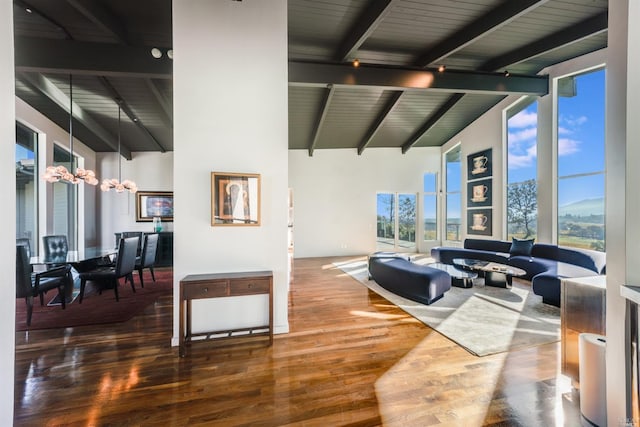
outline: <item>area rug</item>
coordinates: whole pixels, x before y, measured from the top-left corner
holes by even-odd
[[[120,279],[119,294],[119,301],[115,301],[115,295],[112,289],[106,290],[99,294],[88,285],[81,305],[77,298],[63,310],[60,305],[41,306],[38,298],[34,298],[34,306],[31,325],[27,328],[26,321],[26,305],[24,299],[16,299],[16,331],[60,328],[112,323],[126,321],[143,312],[147,306],[153,303],[161,296],[172,295],[173,289],[173,272],[171,268],[155,269],[156,282],[153,282],[148,269],[144,270],[145,288],[140,288],[140,281],[136,271],[134,275],[134,281],[137,292],[133,292],[129,283],[124,286],[124,280]],[[45,302],[55,296],[55,291],[50,291],[45,297]]]
[[[439,300],[429,305],[421,304],[399,296],[381,287],[374,281],[369,279],[366,259],[360,259],[334,263],[334,265],[403,310],[458,344],[474,355],[482,356],[560,341],[560,312],[559,308],[542,303],[541,298],[532,293],[529,282],[514,279],[512,288],[508,289],[484,286],[482,279],[475,279],[473,287],[468,289],[453,287]],[[427,264],[433,260],[425,257],[413,260],[417,263]]]

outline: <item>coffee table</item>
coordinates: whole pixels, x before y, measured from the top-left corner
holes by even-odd
[[[473,279],[478,278],[478,273],[473,271],[467,270],[462,269],[453,265],[441,263],[437,262],[437,263],[428,264],[425,266],[445,271],[450,275],[452,280],[451,283],[452,286],[463,288],[471,288],[473,285]]]
[[[500,263],[474,259],[462,258],[454,258],[452,264],[463,269],[476,272],[483,275],[485,279],[485,285],[490,286],[506,288],[511,288],[512,284],[512,277],[526,276],[526,271],[519,268],[506,265]]]

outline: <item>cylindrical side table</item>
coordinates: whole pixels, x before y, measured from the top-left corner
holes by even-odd
[[[591,333],[581,333],[579,336],[579,378],[580,408],[582,416],[596,426],[603,427],[607,425],[606,397],[606,372],[605,357],[606,341],[605,336]]]

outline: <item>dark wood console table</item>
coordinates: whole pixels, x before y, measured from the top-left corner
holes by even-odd
[[[204,337],[203,340],[210,340],[232,338],[234,333],[243,332],[242,336],[269,336],[269,345],[273,344],[273,279],[271,271],[258,271],[254,272],[241,272],[188,275],[180,281],[179,332],[179,356],[184,358],[186,344],[194,341],[192,337]],[[195,334],[191,333],[191,301],[195,299],[202,299],[252,295],[269,294],[269,320],[268,325],[262,325],[249,328],[244,328],[203,332]]]

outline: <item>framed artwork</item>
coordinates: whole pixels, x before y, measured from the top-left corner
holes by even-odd
[[[469,181],[481,178],[492,177],[492,149],[488,149],[471,154],[467,156],[467,167],[468,175],[467,180]]]
[[[173,192],[151,191],[138,191],[136,194],[136,222],[152,222],[154,217],[160,217],[163,222],[172,222],[174,214],[173,197]]]
[[[468,208],[492,206],[492,181],[491,177],[486,179],[478,180],[467,183],[467,204]]]
[[[211,222],[212,226],[260,226],[260,174],[213,172],[211,174]]]
[[[492,209],[469,209],[467,212],[467,234],[472,235],[483,235],[488,236],[492,235]]]

